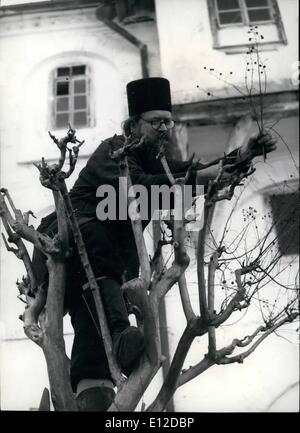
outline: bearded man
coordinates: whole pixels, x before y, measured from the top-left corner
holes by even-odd
[[[99,201],[96,192],[100,185],[111,185],[119,197],[119,164],[111,157],[112,152],[124,147],[125,137],[130,137],[131,140],[144,138],[142,144],[131,151],[128,157],[129,170],[132,183],[142,185],[149,191],[152,185],[171,185],[160,160],[157,156],[162,139],[171,144],[171,131],[174,126],[169,80],[162,78],[147,78],[130,82],[127,86],[129,117],[123,124],[124,135],[114,136],[103,141],[91,156],[82,170],[70,193],[70,197],[76,213],[91,265],[97,279],[112,339],[114,353],[122,372],[127,376],[132,372],[144,349],[143,335],[136,327],[130,326],[126,307],[120,287],[124,281],[137,277],[139,272],[139,261],[130,219],[98,220],[96,210]],[[93,299],[89,290],[82,294],[82,286],[87,282],[80,260],[79,255],[75,253],[67,264],[67,281],[65,305],[69,312],[74,330],[74,339],[71,357],[71,382],[73,390],[76,394],[79,410],[105,411],[111,404],[115,394],[103,343],[97,322],[97,316]],[[269,134],[263,133],[255,138],[250,139],[247,145],[234,151],[225,158],[225,173],[223,177],[224,183],[230,177],[225,174],[237,170],[247,172],[253,157],[275,150],[275,142]],[[217,165],[205,168],[199,163],[194,165],[186,183],[194,186],[196,182],[206,186],[209,180],[215,178],[218,170]],[[33,261],[39,285],[47,281],[47,271],[44,256],[35,249]],[[166,158],[174,178],[184,177],[191,163]],[[56,234],[57,228],[56,215],[52,214],[42,220],[39,230],[50,235]],[[150,222],[143,220],[143,228]]]

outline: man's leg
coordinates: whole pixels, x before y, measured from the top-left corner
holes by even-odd
[[[113,384],[110,373],[95,306],[92,294],[88,291],[85,295],[85,300],[74,310],[70,311],[72,323],[74,330],[74,339],[71,358],[71,381],[73,390],[76,394],[79,410],[106,411],[112,402],[114,397]],[[144,339],[142,334],[137,328],[130,326],[124,301],[118,283],[113,280],[100,278],[99,284],[107,320],[111,333],[113,344],[114,354],[123,374],[129,376],[139,359],[144,349]]]
[[[105,277],[97,279],[104,308],[113,343],[114,354],[122,372],[128,377],[131,373],[144,350],[144,339],[143,335],[138,328],[131,326],[129,321],[125,302],[118,282],[112,279]]]
[[[93,270],[98,279],[99,288],[113,342],[115,355],[123,373],[128,376],[132,370],[143,349],[143,335],[135,328],[130,326],[127,312],[120,286],[121,275],[123,270],[115,253],[116,246],[105,230],[105,226],[97,221],[93,221],[84,225],[81,230]],[[91,293],[89,289],[84,293],[85,300],[71,291],[71,298],[77,299],[70,311],[75,334],[71,360],[71,375],[73,390],[77,392],[77,399],[82,410],[92,410],[105,411],[107,404],[112,402],[114,395],[110,387],[98,385],[104,380],[111,379],[94,301]],[[82,284],[77,274],[80,263],[74,261],[69,268],[70,273],[76,275],[74,285]],[[104,278],[100,275],[110,275],[112,278]],[[100,380],[96,386],[94,380]]]
[[[78,383],[77,388],[76,396],[77,406],[79,411],[93,411],[102,412],[107,410],[110,406],[115,396],[112,382],[108,380],[92,379],[83,379]]]
[[[74,338],[71,356],[71,383],[73,391],[79,395],[79,391],[84,391],[84,387],[78,388],[81,381],[87,379],[101,380],[110,383],[108,387],[113,389],[111,377],[106,355],[105,350],[96,316],[96,312],[91,293],[86,293],[84,301],[83,297],[77,305],[70,310],[71,320],[74,331]]]

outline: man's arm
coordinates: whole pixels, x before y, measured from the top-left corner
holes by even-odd
[[[271,135],[265,131],[263,131],[256,136],[250,138],[247,144],[234,150],[228,154],[216,159],[209,164],[209,167],[201,162],[194,164],[193,169],[198,170],[198,180],[202,177],[204,184],[209,179],[215,176],[217,168],[215,167],[223,157],[224,159],[224,164],[227,173],[231,173],[235,171],[244,173],[248,171],[252,161],[257,156],[264,155],[276,149],[276,142]],[[189,161],[181,161],[167,157],[168,164],[172,173],[181,173],[188,170],[189,165]]]
[[[265,155],[275,150],[276,150],[276,140],[270,134],[265,131],[263,131],[255,136],[250,138],[246,144],[234,150],[227,155],[224,156],[224,174],[222,177],[222,181],[225,185],[229,179],[230,181],[230,175],[235,172],[238,173],[247,173],[251,165],[253,159],[258,156]],[[199,163],[197,174],[197,184],[206,184],[207,180],[212,180],[216,178],[218,171],[217,163],[222,159],[220,158],[213,162],[210,167],[203,168],[203,164]]]

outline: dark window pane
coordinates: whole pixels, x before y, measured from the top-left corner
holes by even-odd
[[[69,76],[70,74],[70,68],[68,67],[61,67],[63,68],[58,68],[57,71],[57,75],[58,77],[65,76]]]
[[[68,111],[69,107],[69,98],[67,97],[59,97],[57,100],[56,106],[56,110],[59,111]]]
[[[281,253],[285,255],[290,254],[299,254],[299,196],[295,193],[291,194],[281,194],[270,196],[270,201],[273,217],[274,224],[277,232],[279,249]]]
[[[60,114],[56,114],[56,127],[59,128],[66,128],[68,127],[69,119],[69,114],[67,113],[62,113]]]
[[[80,109],[85,109],[86,107],[86,96],[82,95],[84,96],[75,96],[74,101],[74,108],[75,110]]]
[[[69,93],[69,82],[57,82],[57,86],[56,93],[58,95],[68,95]]]
[[[268,21],[272,19],[271,17],[270,10],[268,9],[259,9],[255,10],[248,10],[248,13],[250,22],[264,21]]]
[[[235,9],[239,9],[239,1],[237,0],[217,0],[217,4],[218,8],[221,12],[221,10]]]
[[[246,3],[247,7],[259,7],[268,6],[268,0],[246,0]]]
[[[219,14],[220,25],[221,24],[227,24],[242,23],[242,17],[240,12],[223,12]]]
[[[86,81],[84,80],[75,80],[74,83],[74,93],[85,93],[86,91]]]
[[[74,127],[85,126],[86,126],[87,122],[87,115],[86,111],[82,111],[80,112],[75,112],[74,115]]]
[[[85,66],[83,65],[79,65],[81,66],[73,66],[72,69],[72,75],[84,75],[85,73]]]

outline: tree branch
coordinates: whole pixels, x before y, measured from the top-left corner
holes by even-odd
[[[24,220],[22,212],[14,206],[14,204],[8,192],[5,188],[2,188],[0,195],[0,215],[4,226],[7,232],[8,236],[12,235],[11,236],[13,240],[18,240],[16,235],[32,243],[38,249],[45,253],[54,254],[60,254],[61,250],[60,246],[56,239],[51,239],[51,238],[36,231],[32,226],[28,226]],[[5,196],[9,201],[10,205],[14,212],[16,218],[13,218],[11,214],[5,201]]]
[[[188,321],[191,319],[196,318],[196,316],[194,312],[191,304],[186,281],[185,274],[183,273],[180,277],[178,281],[178,283],[181,299],[183,310],[187,320]]]
[[[199,363],[194,366],[193,366],[188,369],[183,371],[179,377],[176,387],[177,388],[183,385],[192,380],[201,374],[216,363],[214,359],[213,361],[210,357],[206,356],[199,362]]]
[[[204,268],[205,260],[204,262],[205,248],[205,243],[209,226],[210,226],[214,210],[214,206],[207,206],[205,201],[204,208],[204,213],[203,226],[199,233],[198,237],[197,254],[197,265],[198,287],[199,299],[200,311],[201,317],[206,320],[208,319],[208,314],[206,292],[206,285]]]
[[[210,320],[212,319],[215,314],[214,308],[215,274],[218,264],[218,258],[219,254],[216,250],[211,257],[210,260],[208,274],[208,313]],[[210,357],[215,360],[216,352],[216,341],[215,326],[208,326],[208,332],[209,348],[208,352]]]
[[[246,290],[241,280],[241,275],[251,271],[251,270],[256,269],[258,265],[257,263],[253,263],[247,267],[242,268],[235,271],[235,275],[238,288],[237,292],[224,311],[220,312],[211,322],[211,325],[217,327],[226,321],[235,310],[240,307],[240,302],[244,300]]]
[[[158,325],[158,321],[152,309],[148,299],[147,290],[150,286],[151,272],[151,268],[144,238],[140,215],[136,213],[133,218],[130,214],[132,228],[134,236],[141,268],[141,276],[135,280],[134,284],[127,283],[125,287],[128,294],[128,289],[131,284],[131,289],[136,291],[135,297],[138,305],[147,320],[144,320],[144,334],[147,353],[152,364],[156,365],[161,356],[159,340]],[[130,138],[125,137],[124,146],[116,151],[112,152],[111,157],[118,162],[121,177],[127,178],[127,190],[123,192],[128,196],[128,206],[136,208],[136,199],[128,194],[129,190],[132,190],[132,183],[129,170],[128,161],[128,154],[134,149],[140,146],[144,140],[143,136],[139,142],[134,141],[130,141]]]
[[[232,344],[218,351],[217,356],[217,364],[228,364],[237,362],[238,363],[243,363],[244,359],[248,357],[263,341],[269,335],[284,324],[290,322],[294,320],[299,316],[299,312],[294,312],[296,313],[292,313],[280,321],[276,324],[271,325],[271,324],[266,327],[261,327],[256,330],[251,336],[247,337],[241,341],[237,339],[233,340]],[[250,344],[260,331],[265,331],[263,335],[246,351],[235,356],[227,358],[227,356],[233,352],[236,347],[244,347]]]
[[[152,412],[157,411],[163,411],[169,400],[175,392],[176,388],[176,384],[182,368],[184,362],[187,354],[194,339],[198,335],[199,325],[199,318],[195,318],[197,319],[192,319],[188,322],[184,332],[179,342],[174,356],[169,370],[166,378],[156,398],[153,402],[146,410]]]

